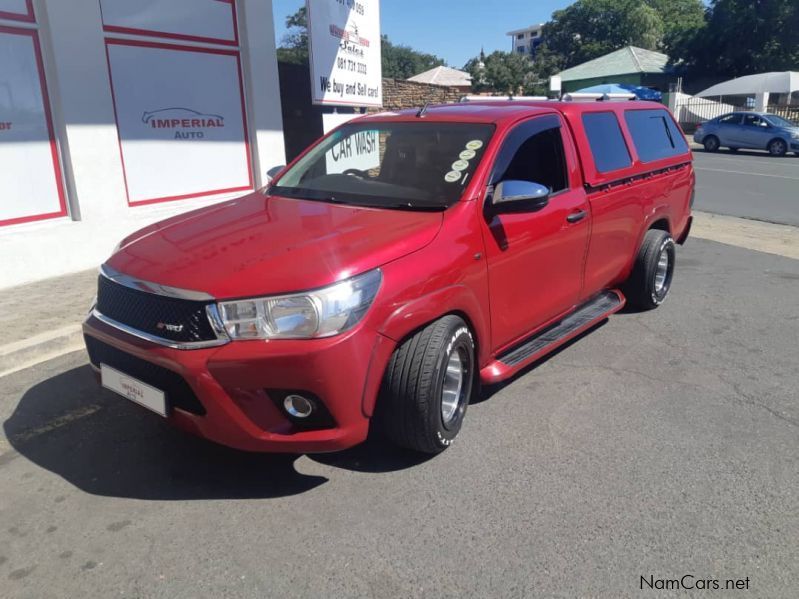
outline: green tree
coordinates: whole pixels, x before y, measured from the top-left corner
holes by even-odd
[[[405,79],[435,67],[445,64],[444,60],[434,55],[417,51],[407,45],[395,45],[384,34],[381,39],[382,68],[384,77],[400,79]],[[277,50],[278,61],[299,64],[307,64],[309,59],[309,46],[307,28],[307,14],[305,6],[286,18],[285,22],[288,32],[283,38],[280,46]]]
[[[282,40],[281,46],[277,48],[277,55],[278,61],[299,64],[308,64],[308,51],[307,14],[306,7],[302,6],[298,11],[293,14],[286,17],[285,24],[288,31]]]
[[[683,66],[689,73],[722,75],[732,77],[770,71],[795,70],[799,64],[799,3],[795,0],[712,0],[707,13],[705,24],[676,42],[671,54],[672,61]]]
[[[657,11],[661,18],[664,26],[663,43],[664,50],[669,54],[670,49],[687,37],[692,37],[705,23],[705,7],[702,0],[646,0],[647,4]]]
[[[517,95],[521,93],[528,93],[535,88],[538,83],[538,79],[531,60],[527,57],[518,53],[495,51],[487,56],[483,53],[467,62],[464,68],[472,77],[472,89],[477,92],[484,91],[489,91],[497,93]]]
[[[546,44],[550,51],[561,56],[565,67],[570,67],[603,55],[628,45],[632,45],[654,50],[661,46],[664,35],[665,27],[663,19],[656,8],[645,2],[638,0],[579,0],[566,8],[553,12],[551,21],[545,24],[543,34]]]
[[[381,38],[381,49],[383,77],[399,79],[406,79],[428,70],[445,64],[444,60],[434,55],[417,51],[406,45],[394,45],[385,34]]]

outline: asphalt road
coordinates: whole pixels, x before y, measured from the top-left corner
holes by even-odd
[[[733,153],[723,149],[716,153],[708,153],[701,149],[693,151],[697,178],[695,209],[713,213],[756,219],[775,223],[799,226],[799,158],[792,154],[781,158],[770,157],[766,152],[743,150]]]
[[[683,597],[693,593],[641,589],[641,577],[715,579],[748,579],[748,590],[710,593],[719,596],[795,599],[799,585],[799,364],[797,360],[799,261],[694,239],[678,253],[679,266],[671,297],[659,310],[645,314],[623,313],[470,407],[461,437],[446,453],[427,461],[374,442],[336,455],[291,457],[259,456],[229,451],[170,429],[160,418],[95,387],[83,354],[72,354],[0,380],[0,582],[2,597],[358,597]]]

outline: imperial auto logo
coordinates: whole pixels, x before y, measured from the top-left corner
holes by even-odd
[[[172,107],[150,111],[145,111],[142,116],[142,122],[153,129],[168,130],[174,131],[174,139],[201,139],[205,137],[206,131],[225,127],[224,116],[215,114],[207,114],[183,107]]]

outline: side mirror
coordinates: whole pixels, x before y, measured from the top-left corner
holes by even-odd
[[[533,182],[518,180],[507,180],[501,182],[494,187],[491,203],[496,212],[534,211],[545,207],[548,203],[550,189],[543,185]]]
[[[286,165],[279,165],[271,168],[266,172],[266,184],[270,183],[274,177],[284,169]]]

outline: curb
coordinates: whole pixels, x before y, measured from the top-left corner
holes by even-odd
[[[81,324],[74,324],[15,342],[0,347],[0,378],[18,371],[31,367],[48,360],[83,348],[83,340]]]

